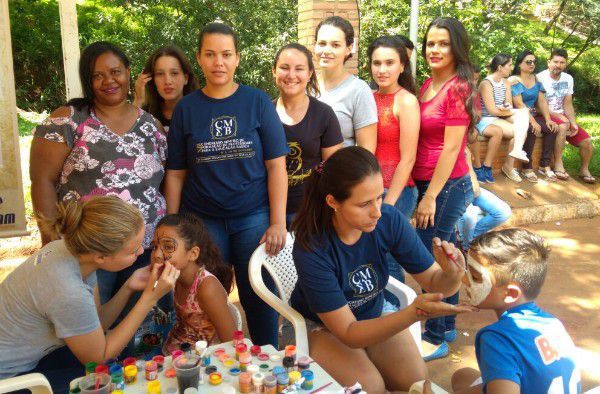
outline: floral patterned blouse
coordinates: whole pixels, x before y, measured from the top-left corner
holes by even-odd
[[[84,199],[100,195],[114,195],[135,206],[141,211],[146,224],[143,245],[145,249],[150,247],[156,225],[159,220],[166,212],[166,202],[159,189],[164,176],[164,165],[167,149],[166,137],[159,128],[158,123],[152,115],[140,109],[137,120],[129,131],[120,136],[111,130],[95,115],[94,111],[84,107],[80,110],[70,106],[71,113],[69,117],[48,118],[36,128],[34,136],[61,143],[67,144],[71,150],[63,165],[59,181],[56,186],[59,201]]]

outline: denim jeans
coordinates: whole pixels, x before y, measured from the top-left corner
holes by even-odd
[[[32,373],[41,373],[47,378],[52,388],[53,392],[58,394],[69,393],[69,385],[72,380],[85,375],[85,368],[74,355],[66,345],[55,350],[42,358],[34,369],[20,374],[21,375]],[[13,394],[30,394],[30,390],[19,390]]]
[[[277,348],[278,338],[278,314],[255,293],[251,287],[249,279],[248,266],[251,255],[258,246],[260,239],[270,225],[269,211],[265,210],[248,215],[230,218],[219,218],[202,215],[197,215],[203,221],[221,252],[225,261],[229,262],[234,268],[240,301],[245,313],[249,331],[254,344],[261,345],[271,344]],[[263,271],[263,278],[267,287],[273,290],[275,287],[271,277]]]
[[[416,206],[418,198],[418,191],[415,185],[411,187],[406,186],[399,197],[394,206],[409,219],[411,218]],[[405,282],[405,276],[403,268],[401,266],[389,252],[386,257],[390,276],[402,282]],[[384,296],[386,301],[399,308],[399,301],[392,293],[387,290],[384,290]]]
[[[479,196],[475,198],[462,217],[458,220],[457,226],[462,242],[464,249],[468,249],[472,241],[479,236],[486,233],[496,227],[507,221],[510,217],[512,213],[510,206],[498,197],[492,192],[482,188],[481,187]]]
[[[455,226],[473,200],[473,191],[470,177],[468,174],[462,177],[448,180],[436,198],[436,210],[434,218],[435,226],[424,229],[417,229],[417,233],[424,244],[428,248],[431,253],[432,249],[432,238],[437,237],[443,240],[450,241],[455,241]],[[427,320],[425,325],[426,330],[422,337],[429,342],[435,344],[439,344],[443,342],[444,332],[455,328],[455,319],[453,315],[452,317],[444,317]],[[423,197],[429,185],[429,181],[416,181],[417,186],[419,193],[419,201]],[[446,298],[442,301],[457,305],[458,301],[458,291],[455,295]]]

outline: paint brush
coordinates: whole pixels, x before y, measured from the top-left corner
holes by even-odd
[[[153,291],[155,290],[158,284],[159,279],[162,274],[163,270],[164,271],[165,266],[163,263],[163,266],[158,269],[157,278],[155,282],[154,283],[153,287]]]
[[[326,388],[330,386],[334,382],[330,382],[310,392],[309,394],[314,394],[322,391]]]

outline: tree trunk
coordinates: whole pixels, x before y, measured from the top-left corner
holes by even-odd
[[[566,5],[568,0],[562,0],[558,9],[556,13],[553,17],[546,25],[543,31],[543,35],[548,35],[549,32],[552,27],[556,22],[562,13]]]
[[[587,49],[591,43],[595,41],[598,37],[597,35],[593,34],[589,35],[584,44],[580,49],[576,56],[569,62],[568,67],[571,67],[578,59]]]
[[[579,25],[583,19],[584,18],[580,19],[575,23],[571,29],[571,31],[569,34],[563,41],[559,47],[564,47],[569,38],[573,35]]]

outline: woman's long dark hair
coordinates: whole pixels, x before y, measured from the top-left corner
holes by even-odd
[[[511,55],[500,53],[494,56],[488,66],[488,70],[492,73],[496,72],[500,66],[504,66],[509,63],[512,59]]]
[[[198,83],[192,69],[191,64],[184,52],[176,45],[169,45],[156,49],[148,59],[143,70],[144,73],[149,73],[153,78],[150,82],[146,84],[146,101],[143,106],[144,109],[156,117],[163,118],[161,104],[165,101],[158,92],[154,78],[155,65],[158,59],[164,56],[169,56],[178,60],[184,74],[189,78],[183,89],[184,96],[198,89]]]
[[[195,246],[199,246],[200,252],[196,264],[200,266],[203,266],[219,280],[228,293],[232,291],[233,277],[232,268],[223,261],[219,249],[213,241],[206,227],[200,219],[191,214],[171,214],[162,218],[157,225],[157,229],[161,226],[167,226],[175,228],[178,234],[185,242],[185,246],[188,250]]]
[[[311,251],[318,245],[320,236],[325,232],[332,229],[333,209],[326,204],[326,195],[332,195],[339,202],[343,202],[350,197],[353,188],[369,176],[380,172],[380,168],[374,155],[362,147],[354,146],[339,149],[326,161],[314,169],[306,182],[303,201],[290,229],[295,233],[295,242],[306,250]]]
[[[373,41],[368,48],[369,68],[372,61],[372,55],[377,48],[389,48],[393,49],[398,53],[400,61],[404,68],[403,72],[398,76],[398,84],[412,94],[416,94],[416,90],[414,78],[413,78],[406,47],[402,41],[398,36],[382,36]]]
[[[477,124],[479,116],[475,104],[477,96],[477,88],[473,80],[473,70],[469,55],[471,46],[468,34],[462,23],[457,19],[450,17],[438,17],[431,22],[427,28],[422,44],[422,55],[425,60],[426,56],[427,39],[428,33],[433,27],[442,29],[446,29],[449,33],[452,53],[453,55],[458,79],[469,87],[469,92],[465,92],[464,97],[464,105],[470,118],[470,124],[468,128],[468,135],[470,140],[476,137],[475,125]]]
[[[98,41],[89,45],[82,51],[79,63],[79,75],[83,92],[83,97],[69,100],[66,105],[71,105],[79,110],[86,106],[89,108],[93,107],[95,98],[92,83],[92,77],[96,61],[103,54],[108,52],[112,53],[119,58],[125,67],[129,69],[130,64],[129,60],[123,51],[117,45],[104,41]]]
[[[532,51],[528,50],[523,50],[525,51],[520,52],[515,59],[514,67],[512,73],[512,75],[520,75],[520,65],[527,56],[531,55],[535,57],[535,55]]]
[[[308,62],[309,70],[312,74],[308,82],[306,90],[308,95],[314,97],[320,97],[320,91],[318,86],[317,77],[313,60],[313,56],[310,50],[305,47],[305,46],[298,43],[289,43],[279,49],[275,56],[273,67],[275,69],[280,56],[283,51],[289,49],[294,49],[299,51],[304,54]]]

